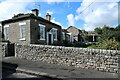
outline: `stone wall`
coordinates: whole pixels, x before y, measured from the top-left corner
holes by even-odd
[[[16,44],[15,47],[15,56],[19,58],[30,59],[28,60],[39,61],[37,60],[42,61],[49,63],[61,65],[65,65],[79,67],[87,69],[93,69],[103,71],[112,72],[116,72],[118,73],[119,66],[118,61],[119,56],[118,58],[119,54],[120,56],[120,51],[112,50],[93,49],[81,48],[66,47],[58,46],[39,45],[22,45]]]
[[[8,43],[4,43],[0,42],[0,57],[5,57],[8,53]]]

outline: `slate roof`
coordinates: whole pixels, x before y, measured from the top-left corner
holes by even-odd
[[[69,33],[66,29],[62,29],[62,32]]]
[[[89,34],[96,34],[96,32],[92,31],[85,31]]]
[[[80,31],[81,31],[81,30],[73,26],[71,26],[66,29],[66,30],[72,27]]]
[[[56,24],[45,19],[41,17],[35,16],[34,14],[30,13],[29,14],[19,15],[21,16],[11,18],[11,19],[6,20],[2,21],[0,21],[0,23],[5,24],[5,23],[9,23],[21,20],[25,20],[31,18],[37,19],[38,20],[43,21],[47,23],[49,23],[55,25],[59,27],[62,27],[60,25]]]
[[[86,31],[88,35],[99,35],[94,31]]]

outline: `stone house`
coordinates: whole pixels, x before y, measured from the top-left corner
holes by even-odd
[[[93,31],[89,31],[81,30],[75,27],[71,26],[66,29],[66,30],[73,35],[74,41],[75,42],[97,42],[98,34]],[[87,39],[85,38],[87,35]]]
[[[12,43],[27,44],[54,44],[56,45],[61,43],[61,26],[57,24],[53,23],[50,21],[51,17],[52,16],[47,13],[46,18],[46,19],[43,18],[38,16],[39,12],[37,9],[33,9],[32,12],[33,13],[24,14],[20,14],[16,15],[11,19],[5,20],[0,22],[2,25],[2,29],[4,34],[3,38],[6,40],[8,40]]]
[[[0,41],[2,41],[2,25],[0,23]]]
[[[95,32],[93,31],[86,31],[86,34],[88,38],[87,41],[90,42],[97,42],[97,39],[99,35]]]
[[[62,41],[68,41],[68,43],[73,43],[74,41],[73,34],[69,32],[65,29],[62,29]]]
[[[83,40],[82,35],[82,31],[79,29],[75,27],[71,26],[66,29],[66,30],[73,35],[74,41],[75,42],[82,42]]]

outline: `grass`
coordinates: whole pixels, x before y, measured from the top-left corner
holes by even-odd
[[[86,48],[95,49],[93,48],[95,47],[89,46]]]

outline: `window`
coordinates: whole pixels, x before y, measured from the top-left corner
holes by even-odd
[[[0,23],[0,27],[2,27],[2,23]]]
[[[4,39],[7,40],[8,40],[8,37],[9,25],[5,25],[7,26],[4,26]]]
[[[71,42],[73,42],[74,38],[73,40],[73,34],[71,33],[67,33],[67,40]]]
[[[0,32],[3,32],[2,31],[2,24],[0,22]],[[3,33],[0,33],[1,34]],[[1,36],[0,35],[0,37],[1,37]]]
[[[20,28],[20,40],[25,40],[25,24],[27,23],[21,23],[19,24]]]
[[[57,29],[53,28],[52,29],[51,31],[53,35],[53,39],[56,40],[57,40]]]
[[[66,40],[69,41],[70,41],[70,35],[67,34],[66,36]]]
[[[45,25],[39,24],[40,30],[40,40],[45,40]]]
[[[66,33],[62,32],[62,40],[65,40],[65,34]]]

